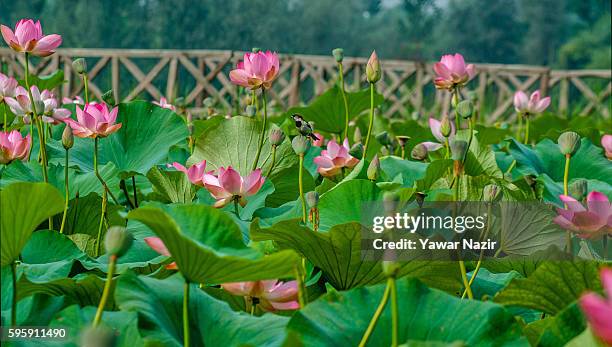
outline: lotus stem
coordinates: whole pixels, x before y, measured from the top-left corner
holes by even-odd
[[[571,158],[571,154],[566,154],[565,157],[565,163],[564,174],[563,183],[564,195],[568,196],[568,191],[569,171]],[[573,253],[572,240],[572,235],[570,231],[568,230],[566,235],[567,237],[567,247],[569,254]],[[567,204],[566,207],[567,209]]]
[[[190,347],[189,330],[189,299],[190,285],[187,279],[184,284],[183,310],[183,329],[184,347]]]
[[[68,172],[69,160],[69,149],[65,149],[65,165],[64,169],[65,187],[65,204],[60,229],[60,233],[63,234],[69,203],[69,176]]]
[[[473,139],[474,129],[473,119],[470,117],[468,120],[468,124],[470,132],[467,149],[465,153],[464,157],[462,161],[464,164],[467,159],[467,158],[471,144]]]
[[[99,139],[97,136],[94,140],[94,171],[96,176],[101,183],[105,191],[110,195],[113,200],[114,203],[118,205],[119,204],[117,199],[112,192],[108,187],[108,186],[100,174],[98,168],[98,143]]]
[[[603,249],[603,260],[606,261],[607,261],[608,257],[608,238],[607,234],[605,234],[602,239]]]
[[[366,155],[371,135],[373,126],[374,114],[374,103],[375,85],[374,83],[370,83],[370,108],[369,123],[368,130],[364,147],[364,157]]]
[[[12,299],[11,320],[11,326],[16,327],[17,325],[16,321],[17,313],[18,292],[17,291],[17,265],[16,261],[11,262],[12,281],[13,295]]]
[[[6,111],[7,106],[6,103],[3,102],[2,104],[3,106],[3,129],[5,133],[7,130],[7,109]]]
[[[388,284],[387,284],[382,298],[362,338],[358,346],[360,347],[364,347],[373,331],[381,314],[385,307],[388,300],[391,288]]]
[[[460,257],[459,261],[459,265],[463,283],[469,299],[473,299],[473,294],[467,276],[466,268],[463,259],[461,259],[461,255],[458,251],[459,258]],[[460,178],[461,174],[459,170],[455,170],[455,180],[454,195],[454,199],[455,203],[459,203],[460,193]]]
[[[300,154],[299,157],[299,191],[300,197],[302,204],[302,222],[305,224],[307,220],[306,203],[303,186],[303,174],[304,158],[304,154]]]
[[[84,91],[85,103],[87,104],[89,103],[88,80],[87,73],[84,73],[82,74],[83,78]]]
[[[259,159],[260,155],[263,145],[266,129],[267,123],[267,103],[265,90],[266,89],[262,88],[263,110],[263,123],[260,135],[259,140],[256,156],[252,166],[252,171],[256,169]]]
[[[233,202],[234,206],[234,211],[236,215],[239,219],[240,216],[239,214],[238,203],[238,199],[234,198]]]
[[[117,256],[113,254],[109,258],[109,264],[107,272],[107,277],[103,291],[96,313],[94,320],[92,324],[94,328],[98,326],[101,320],[103,314],[104,308],[108,299],[110,293],[110,289],[117,259]]]
[[[134,200],[134,205],[137,209],[138,208],[138,204],[137,189],[136,185],[135,176],[133,176],[131,177],[132,181],[132,184]]]
[[[389,277],[388,281],[388,285],[390,288],[391,305],[392,325],[392,342],[391,347],[398,347],[398,332],[399,328],[398,319],[399,315],[398,314],[398,309],[397,290],[396,281],[394,277]]]
[[[339,80],[341,93],[343,100],[345,111],[345,123],[344,134],[343,138],[347,138],[348,136],[349,114],[348,106],[348,102],[346,94],[345,89],[343,74],[343,66],[342,62],[338,62],[339,76]]]
[[[276,145],[272,145],[272,161],[271,165],[268,170],[266,176],[267,177],[269,177],[275,165],[275,161],[276,153],[277,146]]]
[[[449,138],[447,137],[445,137],[445,145],[444,143],[446,150],[445,159],[449,159],[450,157],[450,151]]]
[[[472,276],[469,281],[468,283],[471,289],[471,286],[475,280],[478,273],[481,267],[482,262],[484,255],[484,249],[481,249],[480,252],[478,261],[475,269]],[[490,228],[491,204],[489,204],[487,214],[487,225],[484,234],[482,238],[483,242],[487,238]],[[461,298],[464,299],[467,293],[467,288],[466,288],[463,293]]]
[[[454,89],[453,87],[452,98],[452,103],[454,108],[455,118],[455,123],[456,131],[460,130],[460,117],[456,106],[457,106],[460,100],[459,92],[459,88],[455,87]]]
[[[295,269],[298,292],[298,302],[301,309],[305,306],[305,291],[303,269],[304,269],[303,264],[306,259],[302,258],[302,264],[298,267],[297,265]]]
[[[105,189],[102,196],[101,211],[101,213],[99,227],[96,240],[96,250],[95,254],[97,258],[100,254],[101,242],[102,231],[104,224],[107,208],[107,194]]]
[[[523,117],[521,113],[517,113],[518,125],[516,136],[517,139],[520,143],[521,132],[522,134],[523,121]]]
[[[129,195],[129,192],[127,191],[127,187],[124,179],[121,179],[120,182],[120,188],[122,191],[128,204],[130,209],[134,209],[134,204],[133,204]]]
[[[524,144],[526,144],[526,146],[529,142],[530,122],[530,120],[529,116],[526,116],[525,119],[525,129]]]

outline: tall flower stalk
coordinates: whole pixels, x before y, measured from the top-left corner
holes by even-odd
[[[373,51],[370,57],[366,66],[366,76],[369,83],[370,89],[370,110],[368,130],[365,144],[364,148],[364,152],[367,153],[367,151],[372,132],[374,117],[374,107],[375,85],[381,78],[381,70],[380,63],[377,56],[375,51]],[[402,149],[403,152],[403,146]]]
[[[349,114],[348,101],[345,89],[344,79],[343,64],[344,53],[342,48],[337,48],[332,51],[333,55],[338,67],[338,86],[340,90],[343,101],[345,112],[345,125],[342,138],[348,138]]]
[[[563,183],[564,195],[567,196],[569,195],[568,183],[569,181],[569,173],[571,158],[578,150],[580,146],[581,142],[580,135],[574,132],[570,131],[561,134],[558,139],[558,144],[560,151],[565,157],[565,162],[563,179]],[[568,229],[567,234],[567,246],[568,252],[573,253],[572,240],[572,234]],[[564,206],[567,208],[567,205]]]
[[[116,265],[117,259],[126,253],[129,249],[133,241],[132,235],[124,227],[114,226],[107,230],[104,242],[106,251],[109,256],[108,261],[107,277],[100,301],[92,324],[94,328],[98,326],[102,318],[103,313],[110,294],[110,289]]]
[[[65,190],[65,204],[60,229],[60,233],[63,233],[65,225],[69,203],[69,199],[70,195],[69,190],[69,151],[72,147],[74,143],[74,139],[71,126],[66,125],[62,137],[62,143],[65,150],[65,163],[64,168]]]
[[[252,170],[256,170],[257,166],[263,145],[267,124],[267,103],[265,89],[262,89],[263,112],[262,117],[262,127],[259,138],[258,146],[255,159],[252,166]]]
[[[183,303],[182,311],[183,325],[183,345],[187,347],[190,346],[189,320],[189,304],[190,286],[190,282],[186,279],[184,284]]]

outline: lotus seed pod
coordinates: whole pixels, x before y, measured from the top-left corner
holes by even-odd
[[[382,269],[385,276],[395,278],[400,268],[400,266],[398,262],[389,260],[383,260],[381,266],[382,264]]]
[[[407,143],[410,139],[412,137],[408,136],[398,135],[400,136],[396,136],[397,141],[398,139],[399,144],[401,147],[405,147]]]
[[[496,201],[497,198],[500,197],[500,188],[498,185],[492,184],[488,184],[490,185],[485,186],[483,192],[484,200],[488,202],[491,202]]]
[[[341,63],[343,60],[344,56],[344,52],[342,48],[337,48],[332,50],[332,54],[336,62]]]
[[[562,154],[567,155],[572,155],[576,153],[580,147],[581,141],[580,135],[573,131],[569,131],[563,133],[559,136],[558,141],[559,148]]]
[[[459,102],[459,98],[458,93],[453,93],[452,95],[451,104],[453,108],[456,108]]]
[[[386,146],[390,145],[391,144],[391,140],[389,135],[388,132],[384,131],[376,135],[376,139],[381,145]]]
[[[102,99],[107,105],[111,106],[115,106],[116,105],[116,101],[114,97],[114,94],[112,89],[111,89],[107,91],[102,95]]]
[[[72,129],[67,123],[62,134],[62,143],[63,147],[67,150],[73,147],[74,143],[74,137]]]
[[[84,58],[78,58],[73,61],[72,64],[73,69],[79,74],[83,74],[87,72],[87,66],[86,62]]]
[[[442,119],[440,123],[440,132],[443,136],[447,138],[451,135],[452,131],[452,128],[451,123],[448,117],[448,116],[445,115]]]
[[[459,102],[456,108],[459,115],[465,119],[471,118],[474,110],[472,102],[469,100],[464,100],[460,102]]]
[[[307,152],[310,146],[310,141],[305,136],[299,135],[295,137],[294,137],[292,141],[292,146],[295,153],[299,155],[302,155]]]
[[[258,47],[253,47],[251,51],[253,52],[251,53],[257,53],[261,51],[262,50]]]
[[[381,76],[381,68],[380,63],[377,56],[376,51],[373,51],[367,63],[366,68],[366,73],[367,81],[370,83],[375,83],[380,80]]]
[[[468,148],[468,144],[466,141],[460,140],[451,140],[450,145],[451,152],[452,156],[452,160],[459,161],[463,160],[463,159],[466,154]]]
[[[428,152],[427,148],[424,144],[420,143],[421,144],[418,144],[413,148],[411,152],[411,156],[413,159],[421,161],[426,159],[428,154]]]
[[[133,238],[130,232],[127,231],[125,227],[117,226],[113,226],[108,229],[105,236],[105,247],[107,254],[116,256],[120,257],[126,253],[132,244]]]
[[[585,199],[587,195],[588,191],[588,183],[586,179],[580,179],[576,180],[570,184],[569,188],[569,192],[572,197],[579,201],[581,201]]]
[[[280,145],[284,140],[285,139],[285,135],[283,131],[279,128],[275,127],[270,130],[269,136],[269,140],[271,144],[271,145],[276,146]]]
[[[353,139],[355,143],[361,143],[362,141],[362,135],[359,127],[356,127],[355,130]]]
[[[367,171],[367,176],[370,180],[374,181],[378,178],[379,174],[380,166],[380,161],[378,157],[378,155],[375,155],[369,165]]]
[[[246,115],[249,117],[254,117],[256,114],[256,107],[253,105],[248,105],[246,108]]]
[[[349,154],[355,158],[360,159],[362,159],[364,154],[364,148],[363,144],[359,143],[355,143],[351,148],[349,151]]]
[[[314,208],[318,206],[319,198],[319,194],[315,191],[311,191],[305,194],[305,198],[307,203],[310,208]]]

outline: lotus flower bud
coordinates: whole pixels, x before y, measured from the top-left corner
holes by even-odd
[[[452,157],[453,160],[458,161],[462,161],[465,156],[467,152],[468,148],[468,144],[466,141],[462,140],[455,140],[457,139],[450,141],[450,146]]]
[[[292,146],[295,153],[299,155],[302,155],[307,152],[310,146],[310,141],[305,136],[299,135],[295,137],[294,137],[292,141]]]
[[[337,48],[332,50],[332,54],[338,64],[342,62],[344,57],[344,53],[342,48]]]
[[[569,187],[569,192],[572,197],[579,201],[581,201],[585,199],[587,195],[588,191],[588,184],[587,180],[583,179],[576,179]]]
[[[389,135],[388,132],[384,131],[375,136],[377,140],[381,145],[386,146],[387,146],[391,144],[391,140]]]
[[[572,155],[576,153],[580,147],[581,143],[581,138],[577,133],[572,131],[568,131],[563,133],[559,136],[558,141],[559,148],[562,154],[567,155]]]
[[[79,74],[85,74],[87,71],[87,66],[86,62],[84,58],[78,58],[73,61],[72,64],[73,69]]]
[[[253,105],[248,105],[246,108],[246,115],[249,117],[254,117],[256,114],[256,107]]]
[[[74,137],[73,132],[71,126],[67,125],[66,125],[63,132],[62,137],[62,143],[63,147],[67,150],[73,147],[74,143]]]
[[[418,144],[413,148],[411,152],[411,156],[413,159],[421,161],[426,159],[428,154],[428,152],[427,148],[424,144],[420,143],[421,144]]]
[[[277,146],[281,144],[284,140],[285,139],[285,135],[283,131],[279,128],[275,127],[270,130],[269,136],[269,140],[272,146]]]
[[[107,91],[102,95],[102,99],[107,105],[111,106],[115,106],[116,105],[116,101],[114,97],[114,94],[112,89],[111,89]]]
[[[358,159],[362,159],[364,154],[364,148],[363,144],[359,143],[355,143],[351,148],[349,151],[349,154],[353,157]]]
[[[488,184],[490,185],[485,186],[483,192],[483,196],[485,201],[490,202],[492,202],[496,200],[500,195],[500,188],[498,185],[492,184]]]
[[[379,174],[380,166],[380,161],[377,154],[376,154],[370,163],[367,170],[367,175],[368,179],[374,181],[378,178]]]
[[[367,81],[370,83],[375,83],[380,80],[381,76],[381,67],[377,55],[375,51],[373,51],[367,63],[366,68],[366,73]]]
[[[261,48],[257,47],[254,47],[251,49],[252,53],[257,53],[261,51]]]
[[[445,115],[442,119],[440,123],[440,132],[443,136],[447,138],[451,135],[452,131],[452,128],[451,123],[448,117],[448,116]]]
[[[211,97],[207,97],[203,99],[203,105],[207,107],[212,107],[214,103],[212,98]]]
[[[359,127],[356,127],[355,130],[353,140],[357,143],[361,143],[362,141],[362,135]]]
[[[110,255],[114,255],[120,257],[126,253],[132,244],[133,238],[130,232],[127,231],[126,228],[119,226],[113,226],[108,229],[105,236],[105,246],[106,252]]]
[[[93,327],[91,326],[84,329],[81,333],[80,338],[80,342],[79,346],[84,347],[109,347],[116,346],[118,338],[114,331],[107,327],[103,326]]]
[[[459,102],[459,98],[458,93],[454,93],[452,94],[451,103],[452,107],[455,108],[457,107]]]
[[[315,191],[311,191],[305,194],[305,198],[307,203],[310,208],[314,208],[318,206],[319,198],[319,194]]]
[[[382,262],[382,269],[385,276],[395,278],[397,275],[400,269],[400,264],[395,261],[385,260],[383,261]]]
[[[400,135],[396,137],[399,143],[399,144],[402,148],[406,146],[407,142],[409,141],[411,137],[410,136],[406,136]]]
[[[474,110],[472,102],[469,100],[463,100],[457,104],[456,108],[459,115],[465,119],[471,118]]]

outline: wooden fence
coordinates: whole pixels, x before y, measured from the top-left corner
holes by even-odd
[[[71,64],[74,58],[83,57],[88,61],[90,80],[90,90],[99,98],[108,89],[113,89],[116,100],[130,100],[135,98],[158,99],[163,96],[172,101],[181,95],[195,112],[202,111],[202,99],[210,96],[226,109],[231,109],[240,101],[239,89],[230,82],[228,73],[243,56],[240,52],[209,50],[144,50],[122,49],[61,49],[49,58],[34,60],[32,71],[42,75],[50,73],[57,69],[63,69],[65,82],[58,92],[61,96],[73,96],[82,92],[82,84]],[[476,64],[476,75],[464,90],[465,97],[470,90],[472,96],[477,96],[479,109],[487,114],[486,119],[490,122],[513,117],[512,96],[517,89],[529,91],[540,89],[544,95],[551,95],[553,99],[553,110],[560,112],[571,112],[583,115],[597,114],[609,120],[612,85],[610,70],[554,70],[544,67],[518,65]],[[431,63],[395,60],[382,60],[383,78],[378,84],[379,90],[386,97],[385,114],[398,114],[402,116],[417,114],[448,112],[451,97],[448,92],[435,90],[432,82],[434,75]],[[309,101],[335,83],[337,74],[336,64],[331,56],[293,55],[281,55],[281,71],[272,91],[271,105],[283,109]],[[344,59],[346,88],[352,91],[365,87],[365,68],[366,58],[349,58]],[[10,75],[23,76],[23,55],[15,53],[7,48],[1,48],[0,61]]]

